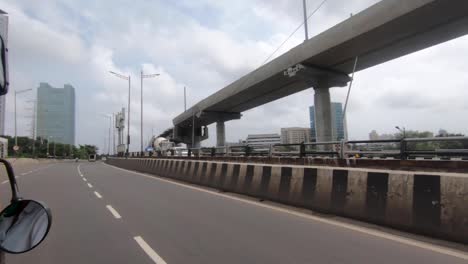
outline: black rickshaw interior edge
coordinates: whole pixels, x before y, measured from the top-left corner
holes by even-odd
[[[32,250],[44,240],[50,229],[52,221],[52,215],[50,210],[44,203],[33,200],[23,199],[20,196],[18,187],[12,166],[6,159],[0,159],[0,163],[4,165],[7,173],[12,195],[10,203],[0,214],[0,251],[16,254],[23,253]],[[2,37],[0,36],[1,63],[0,64],[0,96],[5,96],[8,92],[9,81],[8,74],[8,51]]]

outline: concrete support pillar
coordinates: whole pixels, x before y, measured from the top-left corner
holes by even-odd
[[[225,134],[225,125],[224,121],[217,121],[216,125],[217,137],[217,147],[221,147],[225,146],[226,141]]]
[[[329,88],[327,87],[320,87],[318,88],[314,88],[315,92],[314,97],[315,115],[315,119],[316,141],[321,142],[332,141],[332,121],[331,104]]]
[[[200,148],[201,144],[201,142],[200,137],[196,136],[194,138],[194,142],[192,144],[191,148]]]
[[[193,139],[194,139],[194,142],[192,142],[192,146],[190,147],[195,148],[199,148],[200,146],[200,141],[201,143],[200,137],[195,136]]]

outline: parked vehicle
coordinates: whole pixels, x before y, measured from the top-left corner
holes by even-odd
[[[90,154],[88,158],[88,161],[91,162],[95,162],[96,160],[96,155],[94,154]]]

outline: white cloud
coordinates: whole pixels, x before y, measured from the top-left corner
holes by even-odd
[[[160,77],[144,80],[144,107],[145,139],[153,127],[156,134],[170,126],[172,118],[183,110],[183,86],[187,87],[188,107],[239,78],[261,64],[302,20],[301,1],[274,0],[240,1],[216,1],[212,0],[167,2],[157,1],[134,3],[130,1],[82,1],[0,1],[4,10],[10,13],[11,89],[36,88],[41,81],[46,81],[57,87],[70,82],[77,90],[77,143],[98,144],[102,149],[108,123],[101,114],[115,112],[127,106],[128,87],[126,82],[111,75],[109,70],[132,75],[132,109],[131,118],[132,150],[139,149],[140,91],[139,71],[143,69],[145,73],[161,73]],[[442,128],[452,131],[468,133],[465,123],[468,110],[464,99],[468,96],[466,88],[468,65],[461,54],[468,53],[466,37],[357,73],[348,110],[349,135],[353,138],[366,138],[370,130],[376,129],[380,132],[392,132],[395,125],[403,125],[410,129],[428,129],[433,131]],[[281,126],[309,126],[308,108],[313,102],[313,90],[311,89],[243,113],[243,119],[226,123],[228,141],[236,141],[250,133],[279,133]],[[315,35],[376,2],[372,0],[334,1],[329,0],[309,22],[310,36]],[[277,56],[303,41],[303,32],[301,28],[276,55]],[[332,88],[332,100],[344,102],[347,88]],[[8,131],[12,134],[12,92],[8,96]],[[308,0],[309,12],[321,2]],[[27,119],[22,117],[21,134],[25,134]],[[211,138],[205,144],[214,144],[215,130],[211,128]]]

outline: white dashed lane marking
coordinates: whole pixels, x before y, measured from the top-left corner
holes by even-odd
[[[138,236],[134,237],[134,239],[144,251],[155,263],[160,264],[167,264],[162,257],[161,257],[144,241],[142,237]]]
[[[102,199],[102,196],[96,191],[93,193],[100,199]]]
[[[93,188],[93,186],[89,183],[87,184],[89,188]]]
[[[317,216],[307,214],[271,205],[263,204],[252,201],[205,189],[198,187],[176,182],[170,180],[152,176],[137,172],[116,167],[106,164],[102,164],[110,168],[127,172],[129,174],[122,174],[124,175],[131,176],[130,174],[139,175],[152,180],[164,182],[190,189],[200,191],[214,195],[234,200],[251,205],[260,207],[288,214],[335,226],[365,234],[384,239],[397,242],[405,245],[412,246],[454,257],[466,260],[468,260],[468,254],[462,251],[428,243],[387,233],[373,229],[359,226]]]
[[[121,217],[121,216],[111,205],[107,205],[106,207],[112,214],[116,219],[120,219]]]

